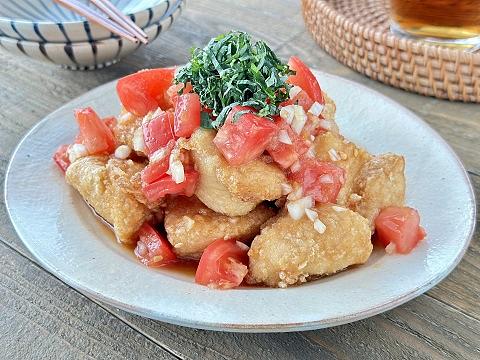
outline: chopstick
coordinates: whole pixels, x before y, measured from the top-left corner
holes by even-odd
[[[146,44],[148,43],[148,37],[146,33],[127,16],[125,15],[118,9],[108,0],[90,0],[93,4],[108,15],[111,19],[131,32],[143,43]]]
[[[120,26],[116,23],[109,19],[97,13],[89,8],[83,4],[75,0],[54,0],[54,1],[67,8],[81,15],[116,34],[133,42],[138,43],[139,39],[130,31]]]

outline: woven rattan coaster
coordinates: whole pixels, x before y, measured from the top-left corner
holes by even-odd
[[[307,27],[312,33],[317,43],[326,51],[338,60],[351,68],[372,78],[393,86],[422,94],[446,99],[480,103],[480,53],[471,54],[461,50],[430,45],[415,40],[398,37],[389,31],[389,2],[385,0],[302,0],[304,17]]]

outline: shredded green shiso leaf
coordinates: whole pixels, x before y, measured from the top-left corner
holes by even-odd
[[[292,73],[287,64],[282,63],[264,41],[253,42],[249,34],[237,31],[233,31],[218,36],[210,41],[204,49],[196,48],[192,50],[191,60],[179,70],[175,78],[175,82],[191,83],[194,91],[199,95],[202,105],[212,110],[212,114],[215,120],[205,112],[202,113],[201,127],[219,129],[223,124],[231,108],[236,105],[251,106],[258,111],[259,116],[268,117],[279,114],[278,104],[288,99],[288,91],[290,87],[286,82],[287,77]]]

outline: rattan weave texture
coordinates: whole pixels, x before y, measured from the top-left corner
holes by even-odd
[[[306,25],[320,46],[341,62],[355,70],[381,82],[406,90],[445,99],[480,103],[480,53],[471,54],[461,50],[431,45],[415,40],[398,37],[389,31],[389,0],[302,0],[303,12]]]

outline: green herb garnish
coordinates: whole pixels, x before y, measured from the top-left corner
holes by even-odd
[[[212,110],[212,115],[217,118],[209,124],[205,115],[202,116],[202,127],[221,128],[231,108],[236,105],[251,106],[257,110],[259,116],[266,117],[279,114],[278,104],[288,99],[289,85],[285,83],[288,76],[291,72],[286,64],[282,63],[264,41],[252,42],[250,35],[242,32],[234,31],[212,39],[204,49],[193,49],[191,60],[184,67],[180,68],[175,78],[176,82],[191,83],[195,92],[199,95],[202,105]]]

